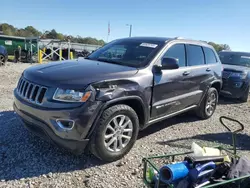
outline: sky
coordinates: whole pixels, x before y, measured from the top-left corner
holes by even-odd
[[[44,0],[40,1],[36,0],[6,0],[1,2],[0,23],[9,23],[19,28],[31,25],[41,31],[54,29],[58,32],[65,34],[85,37],[89,36],[108,41],[129,36],[129,27],[125,24],[132,24],[132,36],[144,36],[181,37],[199,40],[211,41],[222,44],[228,44],[232,50],[243,51],[250,51],[250,0]],[[110,22],[110,34],[108,38],[108,22]]]

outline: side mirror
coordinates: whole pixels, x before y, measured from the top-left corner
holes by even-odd
[[[162,59],[161,64],[161,69],[164,70],[178,69],[179,68],[178,61],[177,59],[173,58],[166,57]]]

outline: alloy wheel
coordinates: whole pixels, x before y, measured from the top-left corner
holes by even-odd
[[[109,123],[107,125],[104,137],[104,144],[106,148],[107,149],[112,152],[118,152],[125,148],[131,139],[132,137],[133,129],[133,125],[131,120],[128,116],[124,115],[118,115],[114,117],[113,117]]]
[[[209,116],[212,115],[215,110],[217,101],[217,97],[215,93],[211,93],[208,98],[207,101],[206,108],[206,112]]]

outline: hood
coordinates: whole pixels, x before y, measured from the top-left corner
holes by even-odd
[[[54,62],[41,65],[33,66],[29,68],[24,71],[23,76],[30,81],[38,84],[50,87],[59,87],[65,89],[77,89],[84,88],[85,86],[95,82],[107,80],[114,79],[128,78],[136,74],[139,71],[135,68],[114,64],[103,62],[83,59],[85,60],[75,61]]]
[[[240,72],[249,71],[250,69],[250,68],[245,66],[231,65],[227,64],[223,64],[223,70],[228,71],[236,72]]]

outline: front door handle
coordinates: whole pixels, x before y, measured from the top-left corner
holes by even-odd
[[[190,72],[188,71],[186,71],[182,73],[184,74],[182,75],[186,76],[190,74]]]
[[[211,68],[207,68],[206,70],[207,72],[211,71]]]

